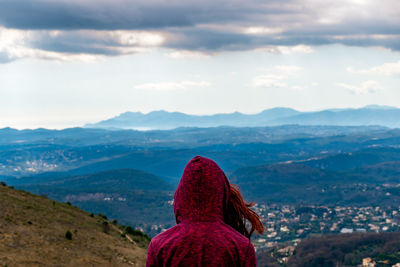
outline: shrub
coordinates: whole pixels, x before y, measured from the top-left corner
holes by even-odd
[[[0,185],[5,187],[6,186],[8,185],[6,183],[2,181],[1,183],[0,181]]]
[[[72,234],[68,229],[67,232],[65,234],[65,238],[68,240],[72,240]]]
[[[150,242],[151,241],[151,237],[147,234],[144,234],[143,236],[145,240],[146,240]]]
[[[94,217],[94,214],[92,213],[88,216],[93,217]]]
[[[108,234],[110,230],[110,227],[107,221],[104,221],[102,224],[102,228],[104,233]]]
[[[125,232],[128,234],[146,239],[146,240],[150,240],[151,238],[146,234],[139,230],[134,229],[130,226],[128,226],[127,228],[126,226]]]
[[[118,222],[115,218],[112,222],[115,226]]]
[[[100,213],[97,215],[105,220],[109,219],[107,217],[107,216]]]
[[[125,228],[125,232],[128,234],[134,235],[136,230],[135,230],[130,226],[129,226]]]
[[[70,206],[72,205],[71,202],[70,203],[69,201],[65,203]]]

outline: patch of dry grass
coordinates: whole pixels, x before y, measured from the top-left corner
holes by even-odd
[[[145,266],[146,249],[133,244],[121,235],[117,228],[111,224],[108,233],[104,233],[103,223],[104,219],[98,216],[91,217],[90,214],[70,205],[58,202],[22,191],[0,186],[0,266],[97,266]],[[68,230],[72,233],[72,240],[68,240],[65,235]]]

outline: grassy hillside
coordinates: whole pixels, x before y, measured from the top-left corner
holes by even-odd
[[[148,241],[147,237],[137,231],[130,231],[134,235],[122,235],[124,228],[109,221],[103,216],[90,214],[68,204],[61,203],[25,192],[0,185],[0,266],[126,266],[144,266]]]

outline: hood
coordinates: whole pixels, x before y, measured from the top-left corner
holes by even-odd
[[[200,221],[220,219],[223,220],[224,211],[229,201],[230,187],[228,179],[220,167],[215,162],[210,159],[199,156],[196,156],[188,162],[183,172],[183,174],[174,196],[174,211],[177,223],[187,220],[196,221]]]

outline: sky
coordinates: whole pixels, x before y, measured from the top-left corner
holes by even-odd
[[[205,0],[200,1],[186,0],[112,0],[0,0],[0,127],[11,127],[20,129],[41,127],[58,129],[83,125],[112,117],[127,111],[149,112],[155,110],[177,111],[192,114],[206,114],[240,112],[253,114],[272,107],[289,107],[303,111],[321,110],[331,108],[357,108],[372,104],[400,107],[400,0],[339,0],[335,1],[317,0],[249,0],[245,1]]]

